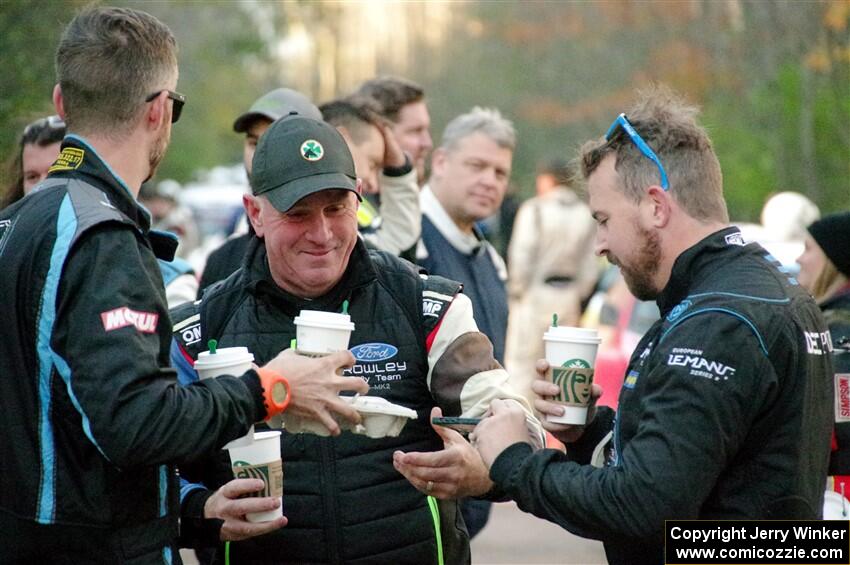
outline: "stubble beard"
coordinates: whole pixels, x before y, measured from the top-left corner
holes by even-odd
[[[639,300],[654,300],[659,295],[659,290],[655,286],[653,281],[659,270],[661,259],[661,251],[660,238],[656,232],[637,227],[639,245],[637,254],[633,262],[625,266],[617,257],[609,254],[609,261],[619,267],[623,277],[631,293]]]
[[[160,138],[154,143],[149,152],[149,173],[145,182],[154,177],[159,165],[163,159],[170,141],[170,132],[164,132]]]

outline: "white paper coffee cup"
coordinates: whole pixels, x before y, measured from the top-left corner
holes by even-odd
[[[265,485],[263,490],[247,495],[247,497],[274,497],[281,498],[283,491],[283,470],[281,456],[280,431],[264,431],[255,433],[253,443],[247,445],[228,448],[233,474],[236,479],[262,479]],[[282,503],[276,509],[262,512],[247,513],[246,517],[249,522],[263,522],[270,521],[282,516]]]
[[[201,352],[195,362],[194,367],[201,380],[217,377],[223,375],[240,376],[252,368],[254,357],[246,347],[229,347],[225,348],[218,348],[214,354],[209,351]],[[253,441],[254,429],[252,425],[247,434],[230,442],[224,446],[224,450],[239,445],[248,445]]]
[[[294,320],[296,327],[296,346],[299,353],[309,355],[325,355],[340,351],[347,350],[351,333],[355,327],[351,320],[349,315],[329,312],[309,310],[302,310]]]
[[[582,425],[586,423],[588,407],[597,351],[601,340],[595,329],[589,329],[563,326],[561,327],[550,327],[543,337],[544,341],[545,357],[551,366],[550,379],[562,389],[559,396],[550,400],[564,406],[564,414],[560,416],[546,415],[547,421],[566,424]]]

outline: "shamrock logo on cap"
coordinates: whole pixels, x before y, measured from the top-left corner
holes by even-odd
[[[322,146],[317,140],[310,139],[301,144],[300,150],[302,156],[305,160],[312,161],[319,161],[324,155],[324,150]]]

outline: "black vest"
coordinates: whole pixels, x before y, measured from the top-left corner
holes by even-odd
[[[371,394],[416,410],[419,419],[409,421],[398,437],[374,439],[345,432],[337,438],[325,438],[309,434],[281,434],[284,475],[283,509],[290,522],[285,528],[261,537],[230,544],[231,563],[439,563],[436,524],[440,523],[443,563],[469,562],[469,549],[464,526],[455,502],[431,502],[392,467],[393,451],[438,451],[443,445],[428,423],[430,409],[435,403],[426,384],[427,367],[426,334],[440,319],[424,316],[422,293],[428,289],[453,298],[462,285],[435,276],[423,281],[411,265],[383,252],[367,251],[359,241],[343,278],[326,296],[306,302],[284,292],[271,281],[262,240],[253,241],[242,269],[226,280],[209,288],[200,303],[183,305],[174,311],[172,319],[178,322],[200,312],[201,338],[187,345],[176,332],[175,336],[194,359],[210,338],[217,338],[220,347],[245,346],[254,354],[256,364],[263,365],[288,346],[295,335],[294,317],[303,309],[340,311],[343,300],[350,300],[349,315],[356,326],[349,345],[359,361],[347,374],[367,378]],[[225,451],[219,453],[214,468],[207,465],[200,478],[212,489],[232,479]],[[376,357],[365,352],[378,349],[385,353]],[[367,344],[386,344],[392,347],[358,347]],[[189,469],[183,476],[196,481]]]

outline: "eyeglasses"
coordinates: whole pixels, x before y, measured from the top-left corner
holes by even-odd
[[[652,161],[658,167],[661,179],[661,186],[665,192],[669,190],[669,184],[666,172],[659,158],[644,140],[637,132],[629,121],[624,113],[621,113],[610,126],[605,136],[606,141],[610,141],[616,134],[618,129],[622,129],[642,154]]]
[[[45,129],[56,130],[65,129],[66,127],[64,120],[57,115],[52,115],[47,117],[41,118],[33,122],[26,126],[23,132],[23,137],[28,137],[31,133]]]
[[[167,97],[173,100],[173,106],[171,123],[176,123],[179,119],[184,105],[186,101],[186,96],[182,94],[169,90],[160,90],[148,96],[145,100],[146,103],[153,101],[157,97],[164,91],[167,92]]]

